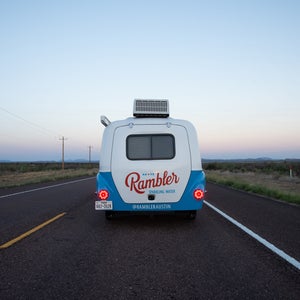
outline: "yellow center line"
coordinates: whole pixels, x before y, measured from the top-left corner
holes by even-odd
[[[11,246],[21,240],[27,237],[33,233],[41,229],[51,223],[62,217],[67,213],[64,212],[54,217],[39,225],[26,232],[19,236],[1,245],[0,244],[0,249],[5,249]]]

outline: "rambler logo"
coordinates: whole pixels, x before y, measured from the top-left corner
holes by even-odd
[[[156,188],[158,187],[170,185],[174,183],[178,183],[180,178],[173,172],[169,175],[168,171],[164,171],[162,176],[158,172],[155,177],[147,179],[141,179],[141,175],[137,172],[132,172],[127,175],[125,179],[125,182],[126,186],[131,190],[129,191],[134,191],[140,194],[144,194],[146,189]]]

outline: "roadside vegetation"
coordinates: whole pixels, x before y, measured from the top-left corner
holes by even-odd
[[[207,181],[225,185],[233,188],[250,192],[293,203],[300,204],[300,161],[255,161],[249,162],[241,161],[211,161],[202,163],[207,177]],[[0,188],[5,188],[40,183],[87,176],[96,176],[98,169],[98,163],[65,163],[63,171],[61,163],[26,163],[0,163]]]
[[[284,160],[286,161],[240,162],[207,162],[203,164],[204,169],[207,177],[207,181],[225,185],[233,188],[266,196],[280,200],[292,203],[300,204],[300,161],[296,161]]]
[[[63,170],[61,163],[25,163],[0,163],[0,188],[4,188],[20,186],[24,185],[48,182],[66,179],[89,176],[95,176],[98,171],[98,163],[65,163]]]

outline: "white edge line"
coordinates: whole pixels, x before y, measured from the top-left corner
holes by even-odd
[[[82,181],[89,180],[96,177],[90,177],[88,178],[80,179],[63,183],[47,186],[39,188],[28,190],[11,194],[7,194],[7,195],[0,196],[0,200],[2,198],[6,198],[10,197],[27,193],[39,191],[41,190],[53,188],[70,184],[76,183]]]
[[[284,252],[257,234],[234,219],[223,212],[222,211],[206,201],[204,201],[205,204],[214,210],[225,218],[232,223],[238,227],[252,237],[269,249],[295,267],[299,270],[300,270],[300,262],[295,259]]]

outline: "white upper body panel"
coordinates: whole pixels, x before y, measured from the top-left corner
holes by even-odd
[[[121,121],[111,122],[105,129],[102,141],[100,164],[100,172],[111,172],[112,177],[115,185],[124,202],[129,203],[149,203],[149,195],[153,196],[152,203],[172,203],[177,202],[181,199],[190,177],[191,171],[196,170],[202,170],[201,160],[199,150],[196,132],[192,124],[188,121],[169,118],[129,118]],[[171,156],[163,159],[133,159],[128,156],[128,146],[127,139],[133,137],[146,137],[148,136],[163,137],[161,141],[155,143],[158,151],[165,148],[162,144],[165,136],[174,142],[174,148],[171,152]],[[139,155],[143,155],[140,149],[149,149],[139,142],[133,145],[133,152],[136,147]]]
[[[131,134],[139,134],[154,133],[161,134],[168,133],[172,134],[175,128],[182,127],[186,133],[186,138],[179,135],[176,140],[179,139],[176,143],[176,148],[186,143],[188,144],[188,149],[189,153],[185,153],[190,156],[191,162],[191,170],[202,170],[201,160],[197,135],[194,126],[189,121],[170,118],[137,118],[131,117],[126,119],[112,122],[106,127],[103,134],[100,156],[100,172],[111,172],[112,160],[117,160],[119,156],[125,153],[126,149],[127,148],[113,149],[114,138],[126,140],[127,136]],[[122,128],[122,134],[118,134],[118,137],[115,136],[118,128]],[[182,137],[182,143],[179,141]]]

